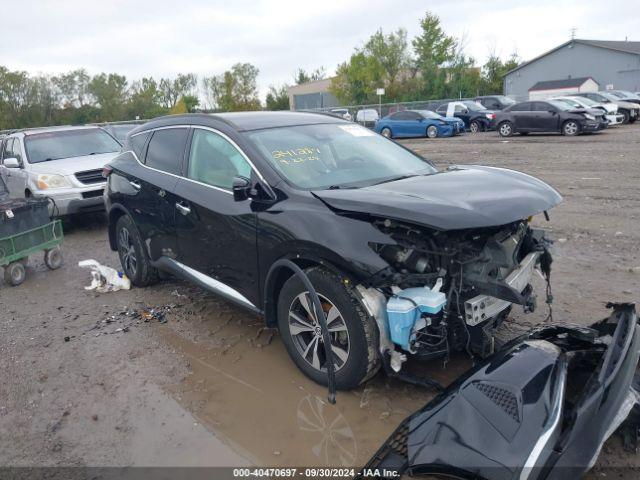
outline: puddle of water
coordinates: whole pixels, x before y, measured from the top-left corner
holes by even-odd
[[[180,467],[243,466],[252,464],[250,454],[239,455],[240,449],[234,449],[215,436],[170,396],[155,385],[147,384],[144,394],[146,404],[137,408],[130,425],[132,432],[130,449],[132,466],[159,467]]]
[[[251,458],[254,465],[267,466],[362,466],[402,420],[433,397],[433,392],[409,386],[380,374],[364,386],[349,392],[338,392],[336,406],[328,403],[326,389],[310,381],[295,367],[277,336],[270,344],[257,349],[248,339],[253,338],[257,328],[254,317],[247,324],[226,322],[223,329],[217,328],[215,336],[229,338],[246,337],[247,341],[237,341],[232,348],[208,345],[206,341],[192,342],[168,328],[158,329],[169,344],[189,361],[192,373],[179,384],[168,388],[175,399],[237,452],[244,451],[244,458]],[[470,365],[465,361],[454,360],[444,372],[440,361],[423,371],[448,384]],[[203,328],[212,328],[207,321]]]

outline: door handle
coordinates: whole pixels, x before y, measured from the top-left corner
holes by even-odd
[[[189,207],[179,202],[175,204],[176,208],[180,211],[180,213],[184,215],[188,215],[191,211],[190,207]]]
[[[140,183],[133,181],[129,181],[130,185],[134,187],[136,190],[140,190],[142,188]]]

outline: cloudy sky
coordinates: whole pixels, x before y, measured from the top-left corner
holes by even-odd
[[[243,0],[129,0],[67,0],[63,1],[1,0],[3,22],[0,31],[0,63],[12,69],[22,69],[34,73],[57,73],[84,66],[90,73],[113,72],[124,74],[129,78],[172,76],[179,72],[193,72],[202,77],[220,73],[236,62],[251,62],[260,69],[259,86],[263,96],[270,84],[290,83],[298,66],[310,70],[323,65],[329,74],[372,34],[380,27],[386,32],[405,27],[411,37],[418,33],[420,18],[428,8],[439,16],[447,34],[466,37],[467,52],[481,63],[492,49],[505,57],[515,50],[523,59],[529,59],[567,40],[573,27],[577,28],[577,38],[617,40],[640,40],[640,10],[635,2],[626,0],[588,1],[529,0],[525,1],[464,0],[433,2],[418,0],[318,0],[314,1],[296,0],[247,1]]]

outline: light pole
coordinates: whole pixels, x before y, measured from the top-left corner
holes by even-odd
[[[379,117],[382,118],[381,111],[381,99],[382,97],[385,93],[385,89],[383,88],[377,88],[376,91],[377,96],[378,94],[379,100]]]

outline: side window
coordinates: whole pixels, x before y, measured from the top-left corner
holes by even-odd
[[[465,111],[465,107],[464,107],[461,105],[456,105],[454,109],[454,112],[457,113],[463,113]]]
[[[169,128],[155,131],[150,141],[145,160],[145,165],[171,174],[180,175],[182,160],[186,145],[188,130],[187,128]]]
[[[2,158],[17,158],[19,162],[22,162],[19,139],[14,137],[7,139],[7,143],[5,148],[5,152]]]
[[[409,120],[413,119],[411,112],[403,111],[397,113],[394,119],[399,120]]]
[[[1,159],[8,158],[5,154],[7,152],[7,148],[8,144],[11,140],[10,138],[8,139],[3,139],[1,144],[0,147],[0,151]],[[0,162],[0,164],[2,163],[4,162]]]
[[[551,109],[551,105],[545,102],[532,102],[531,105],[532,105],[531,110],[534,111],[541,112],[545,112]]]
[[[144,152],[143,150],[147,140],[149,136],[149,132],[144,132],[146,133],[141,133],[131,137],[130,142],[131,149],[136,155],[142,161]]]
[[[415,112],[407,112],[407,119],[410,120],[419,120],[423,117],[421,115]]]
[[[189,161],[187,177],[194,180],[213,186],[231,190],[233,178],[237,176],[250,177],[251,173],[251,167],[237,148],[223,137],[211,131],[200,129],[195,129],[193,135],[189,157]]]
[[[531,107],[531,102],[522,102],[524,103],[517,104],[512,107],[511,107],[510,111],[530,111]]]

